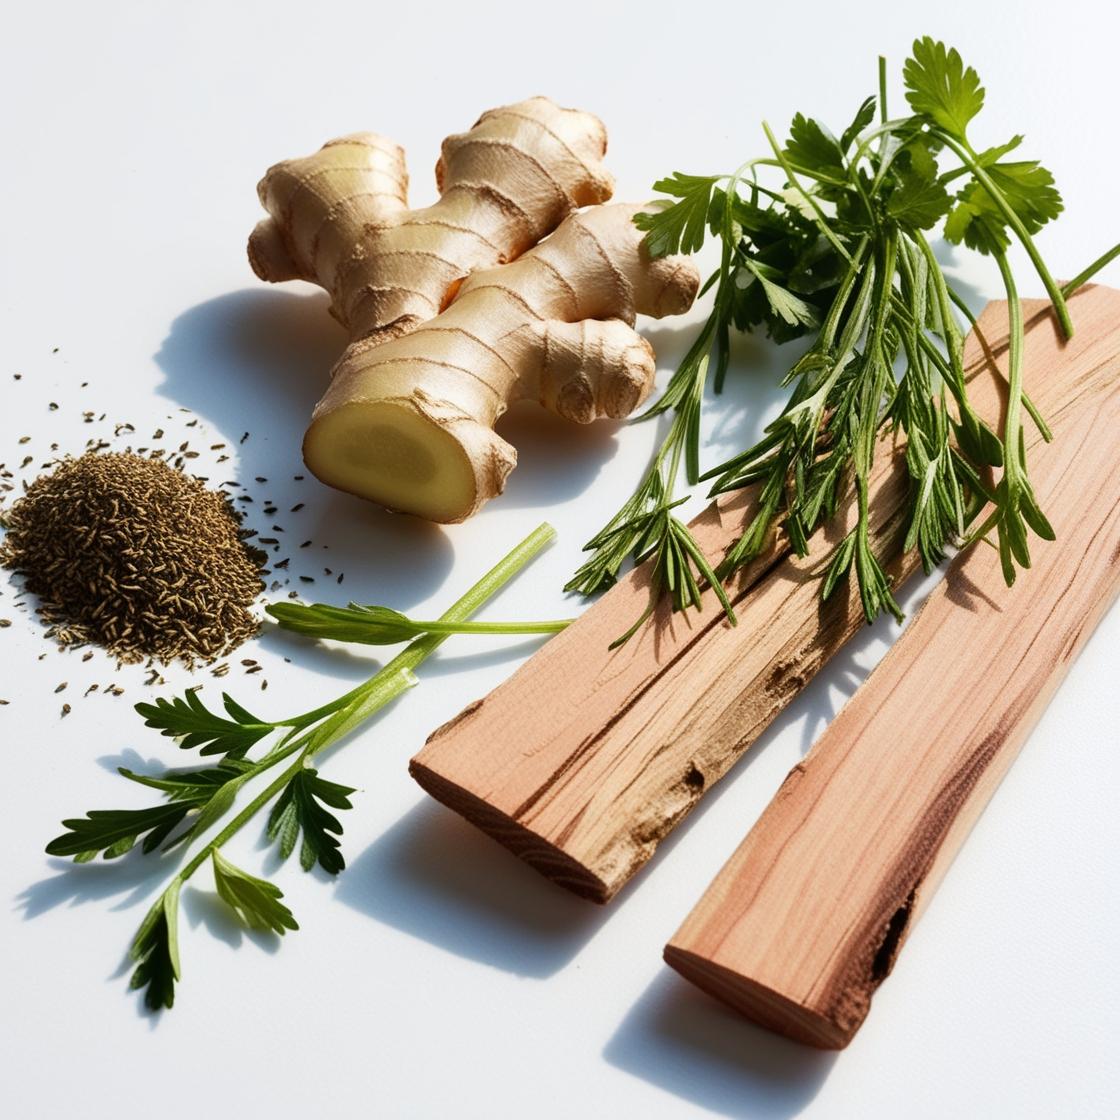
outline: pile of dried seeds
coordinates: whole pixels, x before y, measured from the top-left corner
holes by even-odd
[[[27,590],[40,597],[39,611],[60,646],[98,642],[123,661],[208,662],[231,651],[256,633],[259,624],[248,609],[262,589],[263,553],[247,544],[238,516],[226,497],[160,459],[124,452],[90,453],[60,461],[52,472],[35,479],[6,514],[7,535],[0,545],[0,563],[23,574]]]

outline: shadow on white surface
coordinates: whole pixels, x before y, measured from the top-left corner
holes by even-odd
[[[364,602],[391,602],[404,610],[433,593],[451,570],[455,551],[442,528],[409,516],[394,515],[322,485],[305,469],[299,449],[313,408],[327,384],[329,371],[345,345],[345,335],[329,316],[325,295],[264,288],[234,291],[189,308],[175,319],[155,358],[165,377],[160,394],[199,415],[238,461],[228,463],[229,474],[213,473],[213,482],[237,478],[251,491],[255,501],[245,504],[246,526],[281,541],[272,555],[291,557],[291,568],[274,576],[290,579],[306,598],[353,599]],[[300,585],[296,575],[312,575],[315,585]],[[263,512],[267,499],[279,509],[272,517]],[[336,585],[338,573],[344,573],[344,584]]]
[[[805,1047],[757,1027],[666,969],[653,981],[628,1014],[604,1050],[604,1058],[613,1065],[700,1106],[729,1117],[774,1120],[797,1116],[819,1092],[836,1059],[836,1054]]]
[[[282,575],[307,598],[352,599],[363,602],[389,602],[403,610],[426,598],[442,584],[452,567],[455,552],[446,529],[412,517],[388,513],[366,502],[323,486],[306,470],[299,450],[312,410],[329,382],[329,371],[345,347],[345,334],[329,316],[325,294],[264,287],[231,292],[189,308],[175,319],[154,359],[166,377],[159,391],[172,402],[199,415],[221,438],[239,465],[213,481],[236,477],[250,486],[255,502],[245,504],[246,524],[264,536],[281,538],[274,557],[291,556],[291,569]],[[522,454],[501,501],[505,507],[546,507],[583,494],[617,451],[619,424],[604,422],[581,426],[562,421],[531,402],[521,402],[499,421],[499,430]],[[279,513],[265,516],[262,499],[274,501]],[[300,585],[296,575],[313,575],[316,585]],[[343,586],[333,585],[340,572],[346,574]]]
[[[114,861],[99,860],[81,865],[59,858],[48,859],[45,864],[56,873],[31,884],[16,896],[16,904],[26,920],[31,920],[48,911],[64,905],[74,906],[120,897],[111,910],[125,910],[152,897],[165,886],[170,873],[182,862],[183,850],[159,857],[156,863],[137,849]]]
[[[180,897],[183,914],[193,931],[204,925],[207,934],[235,949],[247,940],[270,954],[275,953],[282,944],[281,937],[270,931],[257,930],[246,927],[234,915],[227,904],[214,892],[202,890],[189,884],[182,892]]]
[[[334,898],[373,918],[454,953],[523,976],[547,978],[568,964],[610,916],[611,910],[589,904],[555,886],[456,815],[430,800],[420,802],[353,861],[341,878]]]

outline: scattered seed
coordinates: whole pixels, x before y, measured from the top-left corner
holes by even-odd
[[[69,683],[65,681],[59,684],[54,690],[55,694],[60,693],[66,689]]]
[[[60,718],[67,716],[71,711],[71,705],[68,703],[64,703],[61,708],[61,714]]]

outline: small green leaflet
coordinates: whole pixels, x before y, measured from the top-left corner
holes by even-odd
[[[66,819],[61,822],[68,831],[52,840],[46,847],[47,854],[58,856],[72,856],[77,863],[88,862],[101,851],[105,859],[117,858],[133,848],[140,836],[147,834],[141,849],[146,853],[153,851],[167,838],[199,800],[180,800],[143,809],[127,810],[92,810],[83,818]]]
[[[654,190],[678,198],[679,202],[660,205],[659,209],[639,213],[634,220],[636,225],[647,233],[646,244],[651,257],[658,258],[678,253],[693,253],[699,250],[704,240],[713,189],[720,176],[698,177],[675,172],[670,178],[660,180],[654,184]]]
[[[899,172],[900,184],[891,193],[886,206],[888,215],[906,228],[918,230],[932,228],[950,209],[951,199],[944,187],[935,179],[908,172]]]
[[[147,914],[130,947],[129,955],[137,963],[130,980],[130,988],[135,989],[145,988],[145,1004],[153,1011],[172,1007],[174,1002],[174,985],[181,977],[177,933],[178,904],[181,881],[175,879]]]
[[[265,609],[283,628],[312,637],[374,645],[402,643],[426,632],[405,615],[384,606],[363,606],[352,603],[347,607],[338,607],[326,604],[272,603]]]
[[[790,136],[785,148],[786,155],[795,168],[805,169],[831,176],[843,181],[847,174],[841,144],[818,122],[797,112],[791,124]]]
[[[1030,233],[1037,233],[1047,222],[1057,218],[1063,210],[1062,198],[1055,187],[1052,174],[1037,161],[997,162],[986,169],[998,189],[1027,228]],[[987,192],[981,188],[977,189],[987,197]]]
[[[984,150],[977,157],[977,163],[982,167],[986,168],[999,161],[1006,155],[1020,146],[1024,139],[1024,135],[1018,134],[1005,144]]]
[[[158,777],[138,774],[127,768],[119,767],[118,773],[137,784],[163,791],[172,802],[186,800],[195,802],[209,799],[218,789],[229,781],[246,773],[252,765],[244,761],[227,758],[217,765],[200,769],[169,771]]]
[[[215,848],[211,853],[216,888],[219,895],[248,927],[265,932],[270,931],[282,935],[288,930],[298,930],[299,926],[290,910],[280,900],[284,895],[274,884],[251,875],[232,864]]]
[[[843,133],[840,140],[840,147],[845,154],[861,132],[874,120],[877,103],[877,99],[871,95],[862,103],[853,121]]]
[[[1035,160],[992,164],[985,170],[1005,201],[1019,218],[1029,233],[1036,233],[1049,221],[1057,217],[1063,209],[1063,203],[1050,172]],[[957,200],[945,224],[945,238],[954,244],[964,242],[969,248],[984,253],[1006,249],[1010,244],[1006,217],[986,188],[976,182],[970,182],[957,196]]]
[[[927,36],[914,42],[912,57],[905,62],[904,73],[907,100],[916,113],[925,115],[956,138],[964,140],[967,126],[983,107],[985,91],[975,70],[965,66],[957,50]]]
[[[757,279],[761,283],[770,307],[782,320],[791,325],[814,326],[817,322],[816,312],[809,304],[775,282],[765,274],[767,270],[765,266],[746,258],[744,265]]]
[[[285,859],[292,853],[301,833],[303,837],[300,854],[300,864],[306,872],[318,863],[327,873],[334,875],[345,868],[337,837],[343,833],[342,825],[323,805],[339,810],[352,808],[348,797],[356,790],[321,778],[315,769],[307,768],[297,773],[287,785],[271,811],[267,827],[268,838],[278,842],[281,857]]]
[[[158,729],[166,736],[181,739],[179,746],[183,749],[202,748],[201,755],[224,754],[231,758],[241,758],[255,743],[275,729],[275,725],[258,719],[238,704],[227,694],[222,694],[224,709],[231,719],[225,719],[209,711],[198,697],[198,686],[187,690],[183,696],[171,699],[159,698],[153,703],[138,703],[135,707],[147,726]]]

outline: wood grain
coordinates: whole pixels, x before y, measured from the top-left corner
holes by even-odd
[[[1112,356],[1091,394],[1054,418],[1055,443],[1035,448],[1030,458],[1034,486],[1057,532],[1057,544],[1032,543],[1033,566],[1012,590],[1005,587],[996,550],[980,547],[958,557],[916,618],[806,757],[790,774],[765,812],[665,949],[665,960],[686,977],[766,1027],[819,1047],[845,1047],[868,1013],[872,994],[889,972],[907,936],[965,837],[1096,624],[1120,591],[1120,321],[1119,316],[1105,330]],[[1053,375],[1065,379],[1067,358],[1052,347]],[[1036,348],[1032,372],[1036,384],[1040,370]]]
[[[808,558],[796,558],[777,534],[760,560],[738,574],[730,589],[740,624],[731,628],[709,592],[702,611],[673,615],[664,603],[649,626],[623,648],[609,652],[609,642],[627,628],[647,603],[649,574],[644,567],[630,574],[502,685],[435,732],[410,764],[411,773],[432,795],[469,819],[556,882],[594,901],[605,902],[647,861],[661,842],[863,622],[854,585],[821,605],[818,575],[832,546],[847,531],[850,514],[814,535]],[[1110,352],[1109,326],[1120,319],[1120,293],[1100,287],[1085,289],[1071,302],[1080,327],[1072,343],[1060,348],[1052,321],[1041,302],[1028,306],[1028,383],[1035,400],[1052,419],[1088,392]],[[873,544],[897,584],[918,566],[915,554],[901,555],[902,507],[909,484],[899,447],[886,436],[879,447],[871,488]],[[751,490],[713,504],[692,523],[707,556],[719,558],[753,515],[756,494]],[[974,333],[966,346],[971,392],[978,413],[998,424],[1004,402],[1004,383]],[[1006,306],[993,303],[980,321],[997,359],[1006,329]]]

